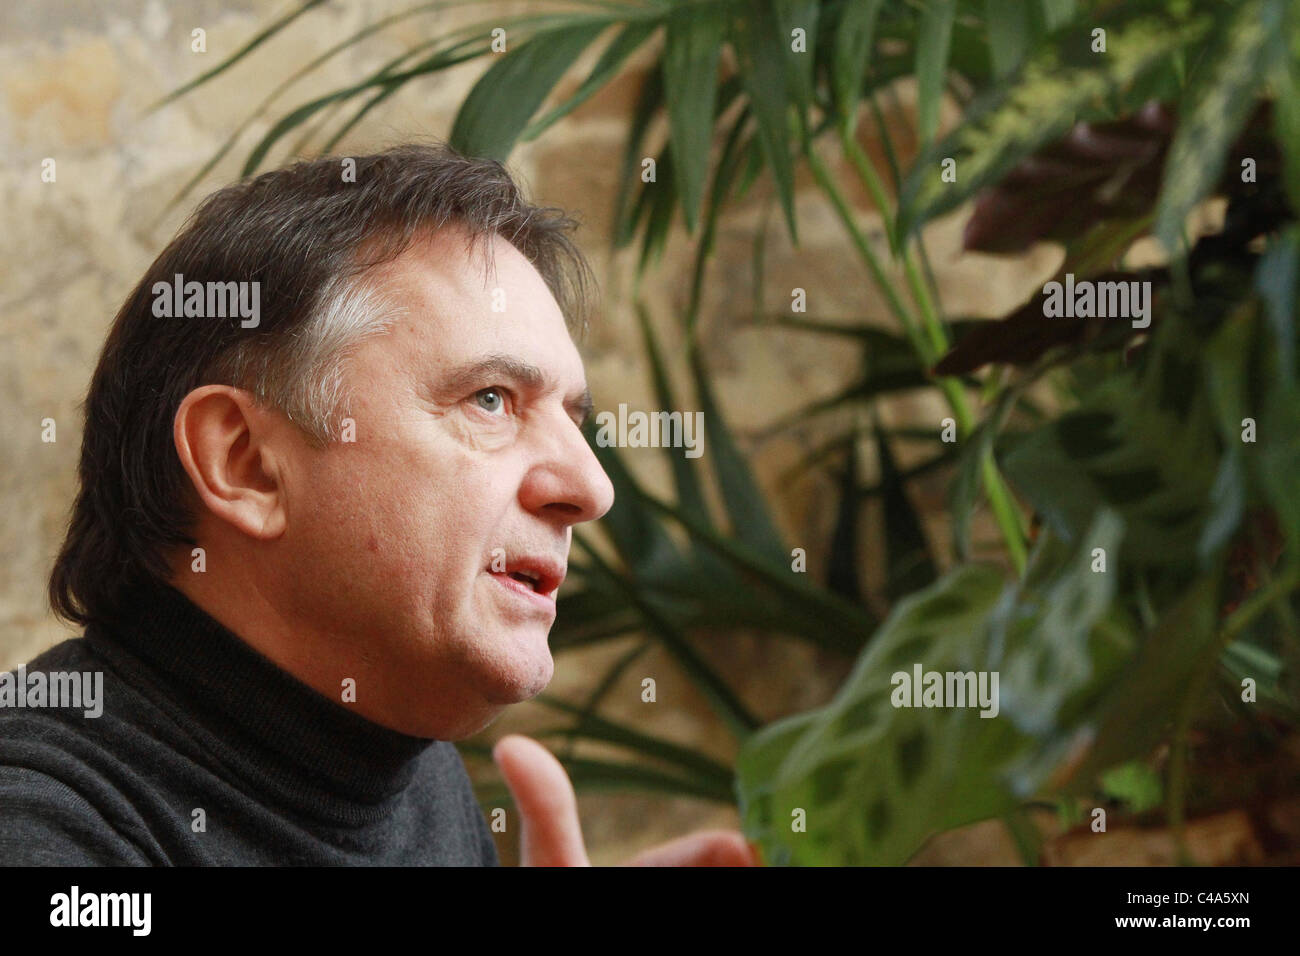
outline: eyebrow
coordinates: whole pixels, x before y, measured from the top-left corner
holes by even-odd
[[[441,381],[439,391],[457,395],[492,384],[492,380],[504,380],[535,392],[545,391],[555,387],[553,379],[536,366],[505,354],[494,354],[453,368]],[[580,392],[566,397],[563,408],[582,426],[593,412],[594,404],[589,388],[584,385]]]

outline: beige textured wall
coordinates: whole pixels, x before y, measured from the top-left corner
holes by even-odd
[[[201,188],[169,212],[167,202],[273,86],[349,32],[410,4],[393,0],[326,4],[210,85],[157,112],[145,112],[157,98],[216,63],[286,7],[271,0],[119,0],[112,2],[0,3],[0,210],[0,404],[0,667],[12,667],[71,634],[47,613],[44,583],[75,488],[81,400],[106,329],[121,300],[200,196],[235,177],[244,156],[270,122],[259,119]],[[519,148],[510,162],[537,200],[568,208],[585,222],[581,237],[603,281],[605,312],[582,348],[598,407],[654,407],[629,302],[631,258],[608,255],[608,232],[616,169],[635,82],[623,80],[536,142]],[[752,328],[750,239],[770,196],[762,183],[721,227],[702,320],[719,399],[742,435],[846,383],[856,370],[857,353],[831,340]],[[764,293],[769,309],[788,308],[793,286],[808,289],[810,316],[889,322],[830,208],[803,178],[799,195],[802,248],[791,250],[778,215],[772,218]],[[758,712],[772,718],[826,699],[844,669],[787,643],[738,636],[701,641],[703,654],[723,665]],[[1058,254],[1046,249],[1022,264],[959,254],[959,216],[933,228],[927,238],[949,315],[997,315],[1024,298],[1052,267]],[[735,824],[733,811],[686,800],[591,796],[580,800],[595,862],[610,862],[641,846],[697,826]],[[731,757],[731,746],[691,687],[662,656],[651,653],[614,695],[614,710],[650,729]],[[342,154],[365,152],[413,136],[445,138],[458,103],[484,66],[472,64],[412,85],[375,112],[336,150]],[[805,428],[752,447],[790,543],[808,548],[812,573],[823,571],[832,489],[816,476],[785,488],[775,478],[818,440],[818,430]],[[278,101],[280,111],[361,77],[421,38],[506,7],[486,3],[398,25],[330,61]],[[678,230],[646,292],[669,348],[680,342],[675,321],[685,301],[692,247]],[[553,691],[561,695],[578,690],[626,647],[621,643],[580,655],[560,656]],[[938,424],[943,409],[932,396],[895,402],[883,410],[887,423]],[[940,513],[945,480],[939,477],[921,487],[939,552],[948,547]],[[493,727],[491,734],[550,722],[538,707],[522,704]],[[667,471],[650,450],[632,462],[654,489],[667,493]],[[637,696],[641,676],[657,677],[660,702],[650,715]],[[190,31],[206,29],[207,53],[190,52]],[[57,162],[57,182],[41,182],[41,161],[48,156]],[[57,422],[57,442],[41,442],[41,420]],[[851,191],[869,227],[877,228],[865,197]],[[866,582],[878,580],[874,561],[862,569]]]

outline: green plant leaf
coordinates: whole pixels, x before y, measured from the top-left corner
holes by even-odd
[[[168,204],[164,212],[168,212],[196,186],[215,167],[253,123],[267,112],[273,102],[292,85],[344,50],[356,44],[393,23],[444,5],[438,2],[431,2],[385,17],[360,29],[327,49],[274,87],[252,112],[234,128],[216,151],[186,182]],[[441,41],[434,39],[420,43],[385,65],[385,70],[395,70],[406,61]],[[171,95],[180,96],[180,90]]]
[[[749,108],[740,111],[727,135],[715,169],[702,229],[697,239],[689,301],[685,315],[685,325],[688,335],[693,335],[697,322],[704,289],[704,279],[709,262],[713,254],[718,219],[739,174],[754,152],[753,139],[741,135],[751,119]],[[763,239],[761,234],[755,241],[755,273],[754,287],[757,294],[762,282],[761,253]]]
[[[718,83],[718,63],[724,35],[725,21],[724,9],[715,4],[688,4],[675,5],[667,18],[666,44],[662,62],[662,75],[670,127],[669,145],[688,230],[694,232],[708,172]]]
[[[863,348],[863,365],[859,377],[845,388],[827,397],[815,400],[781,417],[761,430],[759,438],[772,436],[795,426],[806,425],[813,417],[863,403],[878,395],[899,391],[933,387],[933,379],[921,364],[912,345],[905,337],[871,326],[824,321],[777,313],[769,319],[775,324],[808,332],[848,338],[859,342]],[[962,333],[985,323],[959,321],[950,325]]]
[[[743,745],[737,763],[743,827],[770,863],[809,865],[887,865],[905,862],[933,832],[1009,812],[1040,788],[1063,756],[1061,719],[1072,703],[1109,675],[1096,666],[1095,627],[1101,623],[1113,597],[1113,576],[1090,573],[1090,547],[1117,548],[1124,529],[1114,513],[1101,514],[1083,544],[1044,567],[1045,548],[1036,553],[1036,577],[1022,588],[1006,584],[1000,571],[984,565],[964,565],[899,603],[874,636],[842,688],[826,708],[766,727]],[[974,706],[911,706],[904,679],[911,680],[918,664],[924,673],[1000,673],[996,697],[988,676],[985,698]],[[799,807],[806,811],[806,832],[793,832],[790,815]]]
[[[1259,262],[1255,285],[1266,306],[1265,313],[1278,353],[1277,380],[1283,387],[1291,386],[1297,378],[1297,328],[1300,324],[1300,297],[1297,293],[1300,286],[1300,226],[1293,225],[1273,242]]]
[[[628,600],[639,609],[647,625],[735,735],[741,740],[759,724],[721,676],[700,657],[684,634],[649,601],[643,589],[608,566],[596,551],[575,535],[575,540],[583,547],[594,570],[603,574],[612,585],[622,588]]]
[[[323,143],[318,151],[321,154],[327,154],[374,109],[399,91],[402,87],[395,85],[391,85],[382,88],[374,94],[341,126]]]
[[[653,577],[663,569],[680,563],[678,549],[655,516],[637,505],[642,496],[639,486],[614,448],[601,446],[596,440],[595,422],[589,422],[584,430],[600,465],[610,479],[615,491],[615,503],[601,520],[601,527],[607,534],[622,560],[639,577]]]
[[[849,0],[844,6],[838,23],[835,28],[831,66],[833,90],[840,115],[852,128],[863,86],[864,78],[873,47],[875,25],[883,0]]]
[[[1140,814],[1159,806],[1163,799],[1163,785],[1160,776],[1148,764],[1138,761],[1133,761],[1114,768],[1101,775],[1102,790],[1108,797],[1123,802],[1132,813]]]
[[[570,574],[584,579],[585,586],[580,590],[567,589],[558,597],[556,621],[549,640],[552,650],[556,652],[622,636],[640,628],[643,622],[633,607],[629,607],[625,597],[620,591],[591,582],[589,575],[581,575],[575,562],[570,561]]]
[[[462,40],[436,52],[407,69],[394,73],[390,62],[364,81],[304,103],[278,120],[253,149],[246,160],[241,175],[248,176],[257,170],[275,143],[294,129],[307,123],[318,111],[371,89],[399,86],[415,78],[428,75],[477,57],[488,49],[487,43]]]
[[[821,5],[820,0],[778,0],[775,4],[783,46],[785,68],[791,94],[801,113],[805,113],[814,96],[814,75],[817,50],[817,38]],[[804,31],[804,52],[794,51],[796,28]]]
[[[859,340],[870,350],[869,354],[873,367],[879,367],[883,364],[920,366],[910,343],[905,337],[872,325],[850,323],[777,313],[767,318],[768,322],[813,333],[847,337]],[[956,340],[960,340],[965,334],[988,323],[988,319],[954,319],[945,324]]]
[[[1287,25],[1274,41],[1282,47],[1274,55],[1274,71],[1273,86],[1277,94],[1273,104],[1276,135],[1282,150],[1284,180],[1292,208],[1300,210],[1300,13],[1293,4],[1289,12]]]
[[[934,752],[933,743],[946,740],[931,720],[937,711],[893,709],[890,703],[891,671],[921,661],[932,670],[953,655],[940,650],[950,644],[971,642],[1003,588],[1002,574],[986,566],[968,566],[955,571],[928,589],[901,601],[873,637],[843,688],[827,707],[766,726],[743,745],[736,763],[743,831],[760,845],[768,865],[822,865],[903,862],[924,839],[908,816],[928,816],[917,802],[933,791],[916,786],[923,781],[917,765],[928,768],[946,761],[947,752]],[[803,810],[806,832],[795,832],[791,816]],[[940,786],[946,804],[957,807],[947,786]],[[945,738],[957,743],[961,734]]]
[[[1221,460],[1211,491],[1210,512],[1197,545],[1197,555],[1202,564],[1208,564],[1216,554],[1226,547],[1240,525],[1245,513],[1247,491],[1243,455],[1238,445],[1228,444],[1226,453]]]
[[[452,147],[467,155],[492,158],[504,162],[531,118],[555,85],[578,57],[610,23],[607,18],[574,18],[571,22],[542,31],[501,56],[479,79],[459,108],[449,139]]]
[[[1167,56],[1203,38],[1211,29],[1213,17],[1197,9],[1181,18],[1153,13],[1144,8],[1131,15],[1118,15],[1108,28],[1107,55],[1097,57],[1080,38],[1041,46],[1028,60],[1012,86],[992,88],[972,105],[960,125],[920,157],[906,178],[900,199],[898,235],[908,235],[924,222],[951,209],[988,184],[996,182],[1020,160],[1044,144],[1058,139],[1087,110],[1095,110],[1119,91],[1127,90],[1160,66]],[[941,159],[955,159],[957,182],[947,183],[942,180]]]
[[[541,704],[578,718],[573,725],[544,732],[538,736],[566,735],[615,744],[642,756],[673,764],[678,772],[715,782],[724,790],[729,789],[733,779],[733,771],[704,752],[657,737],[593,714],[586,713],[582,708],[543,693],[535,699]]]
[[[773,630],[784,630],[806,637],[815,637],[827,648],[851,653],[857,650],[875,623],[875,617],[864,608],[853,604],[828,591],[809,585],[783,561],[778,565],[707,526],[696,524],[668,504],[646,495],[645,504],[679,523],[692,537],[724,557],[753,580],[753,589],[745,599],[758,606],[760,614],[769,620]],[[713,601],[720,601],[719,589],[714,589]],[[763,606],[765,597],[774,604]]]
[[[1205,349],[1207,395],[1212,403],[1223,444],[1239,452],[1252,486],[1276,510],[1286,541],[1300,540],[1300,497],[1295,494],[1295,480],[1300,471],[1300,389],[1294,373],[1295,354],[1293,337],[1289,357],[1280,346],[1291,336],[1285,330],[1280,341],[1276,334],[1278,320],[1268,325],[1259,313],[1293,315],[1295,306],[1284,304],[1289,281],[1283,274],[1289,267],[1284,257],[1296,253],[1283,242],[1261,261],[1256,285],[1266,289],[1264,307],[1250,299],[1234,310]],[[1244,421],[1254,420],[1256,439],[1253,443],[1242,442]],[[1281,249],[1281,260],[1274,254]]]
[[[923,148],[931,144],[938,126],[940,100],[944,87],[954,19],[956,15],[956,0],[923,0],[916,49],[917,105],[919,135]]]
[[[791,157],[788,114],[791,103],[785,69],[775,66],[786,62],[788,42],[779,32],[780,19],[773,0],[754,0],[748,3],[731,6],[731,32],[739,63],[741,78],[757,123],[760,143],[775,182],[792,240],[797,243],[797,230],[794,206],[794,171]]]
[[[1025,437],[1004,459],[1004,472],[1060,537],[1073,543],[1103,504],[1119,511],[1130,531],[1125,558],[1137,565],[1182,567],[1194,559],[1206,517],[1220,453],[1211,402],[1204,389],[1199,388],[1203,344],[1194,336],[1189,319],[1167,315],[1154,337],[1152,358],[1145,369],[1111,376],[1090,394],[1084,405]]]
[[[699,460],[686,457],[683,449],[663,449],[672,469],[678,506],[696,521],[709,522],[709,517],[697,468]],[[649,359],[657,400],[662,410],[680,410],[682,415],[693,414],[681,408],[673,393],[648,311],[644,303],[637,302],[636,310],[642,333],[646,354]]]
[[[633,240],[643,206],[644,190],[637,190],[644,158],[642,145],[653,121],[663,103],[663,83],[660,71],[651,71],[645,77],[632,112],[619,181],[619,187],[614,206],[613,235],[615,248],[622,248]]]
[[[858,436],[854,431],[845,444],[845,462],[839,478],[839,502],[829,550],[826,580],[828,589],[858,604],[864,604],[858,574],[859,535],[858,529],[863,499],[859,486]]]
[[[671,147],[666,147],[656,159],[657,179],[645,185],[640,193],[634,215],[639,221],[643,209],[645,222],[642,238],[642,246],[638,261],[637,274],[644,275],[652,264],[658,261],[666,244],[679,196],[676,181],[676,172],[669,153]]]
[[[950,486],[948,498],[953,530],[953,545],[957,561],[967,561],[970,557],[970,523],[982,484],[983,459],[992,451],[993,431],[982,423],[964,440],[956,473]]]
[[[642,218],[646,220],[637,274],[638,280],[659,257],[665,245],[679,197],[676,182],[675,166],[668,159],[668,146],[657,158],[658,180],[644,183],[641,187],[631,219],[634,224]],[[688,330],[693,324],[697,313],[704,268],[712,249],[713,231],[734,171],[730,166],[731,148],[736,141],[730,134],[716,170],[703,232],[697,243],[696,270],[686,316]],[[733,77],[720,86],[715,112],[720,117],[741,94],[739,82]],[[746,151],[752,158],[757,152],[751,148]],[[737,124],[733,129],[733,135],[740,130]]]
[[[788,560],[788,553],[769,511],[766,501],[748,464],[736,445],[723,415],[713,396],[713,387],[698,348],[691,347],[689,357],[697,395],[706,424],[705,454],[710,460],[728,516],[731,535],[764,558],[780,566]]]
[[[668,773],[640,765],[581,758],[569,758],[560,760],[575,788],[587,792],[633,791],[692,797],[730,805],[734,800],[731,787],[722,787],[706,779]]]
[[[837,393],[804,406],[765,427],[761,435],[766,436],[776,434],[793,426],[806,424],[815,416],[854,406],[877,395],[933,387],[933,380],[922,368],[884,368],[870,372]]]
[[[957,451],[952,443],[941,443],[939,432],[929,427],[907,427],[883,430],[889,437],[898,440],[940,445],[943,450],[933,458],[903,471],[902,476],[907,480],[941,467],[941,463],[953,461],[957,456]],[[779,474],[778,483],[784,486],[806,471],[843,455],[846,446],[852,441],[856,440],[852,432],[846,431],[834,435],[816,445],[793,464]],[[868,486],[861,489],[864,494],[879,494],[879,486]]]
[[[250,40],[215,66],[168,94],[150,107],[150,111],[160,108],[219,75],[251,53],[258,47],[287,27],[301,16],[323,3],[325,0],[306,0],[295,9],[286,14],[259,32]]]
[[[994,73],[999,78],[1003,78],[1014,72],[1024,58],[1032,40],[1031,21],[1028,8],[1022,0],[985,0],[985,19],[987,24],[989,48]]]
[[[1222,653],[1220,670],[1224,681],[1223,700],[1246,719],[1258,719],[1257,704],[1241,701],[1244,678],[1250,678],[1256,682],[1258,704],[1268,707],[1270,712],[1290,721],[1300,719],[1296,695],[1287,685],[1288,680],[1294,681],[1294,659],[1285,662],[1277,655],[1246,638],[1232,642]]]
[[[1099,714],[1084,738],[1093,741],[1084,758],[1077,764],[1067,785],[1073,792],[1087,789],[1099,774],[1128,760],[1144,757],[1165,735],[1173,719],[1174,707],[1197,672],[1203,667],[1207,656],[1218,653],[1215,624],[1218,587],[1215,576],[1207,575],[1195,580],[1175,605],[1162,615],[1155,630],[1146,637],[1132,662],[1108,690]]]
[[[883,512],[885,528],[886,594],[893,600],[921,589],[934,581],[936,570],[921,520],[909,497],[888,441],[877,427],[875,434],[880,473]]]
[[[612,691],[629,667],[648,652],[654,644],[653,639],[649,637],[642,637],[614,661],[600,678],[586,692],[582,712],[593,715]]]
[[[1171,254],[1181,253],[1180,239],[1187,216],[1201,199],[1206,197],[1222,174],[1224,158],[1249,116],[1262,80],[1272,71],[1272,57],[1280,48],[1275,41],[1282,29],[1284,0],[1244,0],[1228,8],[1232,14],[1216,27],[1209,49],[1197,69],[1197,77],[1189,90],[1166,163],[1154,232]]]
[[[1050,32],[1071,21],[1075,17],[1076,0],[1041,0],[1042,15],[1046,29]]]
[[[628,23],[605,49],[585,81],[565,102],[557,106],[529,125],[519,137],[524,141],[529,141],[537,137],[590,98],[615,77],[627,58],[640,47],[655,31],[661,24],[658,19],[639,19]]]

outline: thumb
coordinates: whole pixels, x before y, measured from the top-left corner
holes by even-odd
[[[533,739],[516,734],[504,737],[493,747],[493,757],[514,797],[522,819],[521,864],[525,866],[589,866],[577,810],[575,793],[563,766],[546,748]]]

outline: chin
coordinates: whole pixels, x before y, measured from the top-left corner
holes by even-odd
[[[544,690],[550,684],[554,671],[554,662],[548,647],[544,643],[539,654],[535,649],[530,653],[525,653],[517,647],[513,648],[503,670],[489,677],[491,687],[486,695],[494,704],[505,705],[518,703],[531,699]]]

